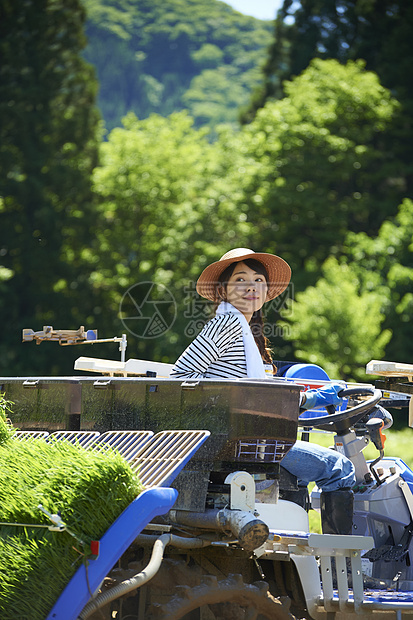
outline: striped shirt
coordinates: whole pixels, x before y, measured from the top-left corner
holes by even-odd
[[[233,314],[219,314],[209,321],[204,327],[200,333],[181,355],[175,364],[170,376],[178,378],[227,378],[231,379],[247,377],[247,367],[242,332],[242,327],[237,317]]]

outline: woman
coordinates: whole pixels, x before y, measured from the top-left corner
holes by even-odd
[[[237,249],[227,253],[217,262],[206,268],[197,282],[197,292],[202,296],[216,303],[216,316],[207,324],[199,335],[177,361],[171,376],[187,378],[266,378],[263,362],[272,365],[272,360],[262,328],[262,316],[261,309],[264,303],[280,294],[289,283],[291,271],[286,262],[277,257],[271,260],[271,255],[257,254],[249,250]],[[236,259],[240,255],[244,260]]]
[[[291,268],[282,258],[268,253],[256,253],[249,249],[237,248],[226,253],[220,260],[209,265],[201,274],[196,289],[201,296],[216,303],[216,315],[204,327],[200,333],[177,360],[170,376],[180,378],[247,378],[266,379],[265,365],[272,369],[272,360],[267,340],[263,332],[262,308],[265,302],[273,299],[282,293],[288,285],[291,277]],[[349,459],[337,452],[307,442],[297,441],[281,462],[283,467],[297,477],[300,490],[297,497],[303,497],[309,482],[314,480],[322,490],[322,506],[323,530],[327,533],[350,534],[352,529],[353,495],[351,488],[355,483],[354,467]],[[312,390],[302,395],[300,406],[306,408],[343,402],[336,394],[343,386],[333,384],[322,390]]]

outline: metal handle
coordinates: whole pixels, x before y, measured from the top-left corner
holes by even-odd
[[[192,390],[199,385],[200,382],[198,381],[195,381],[191,382],[183,382],[181,385],[182,390]]]
[[[22,385],[23,385],[23,388],[34,388],[39,386],[39,380],[25,380]]]
[[[108,380],[98,380],[94,381],[93,386],[96,388],[101,389],[105,389],[111,386],[111,379],[106,379]]]

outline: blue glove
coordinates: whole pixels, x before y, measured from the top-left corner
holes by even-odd
[[[332,383],[321,388],[308,390],[304,393],[306,400],[301,406],[304,410],[321,407],[325,407],[331,405],[339,405],[343,402],[343,398],[338,397],[338,393],[344,389],[344,384]]]

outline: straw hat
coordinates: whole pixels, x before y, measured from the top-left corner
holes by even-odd
[[[213,263],[204,269],[199,278],[196,287],[198,294],[207,299],[215,302],[215,288],[220,276],[229,265],[235,262],[240,262],[244,260],[251,259],[259,261],[265,268],[269,276],[268,285],[267,301],[273,299],[282,293],[288,285],[291,278],[291,268],[283,259],[275,255],[267,253],[258,253],[246,248],[236,248],[228,252],[221,257],[219,261]]]

